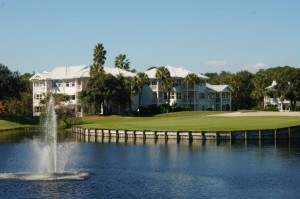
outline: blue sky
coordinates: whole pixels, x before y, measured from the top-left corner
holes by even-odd
[[[300,1],[296,0],[147,0],[85,0],[53,0],[49,1],[41,0],[0,0],[0,63],[8,66],[11,70],[23,73],[28,72],[39,72],[52,69],[58,66],[66,66],[88,64],[92,63],[94,46],[102,42],[107,52],[106,66],[114,66],[115,57],[120,54],[126,54],[131,63],[130,67],[142,72],[153,65],[170,65],[184,68],[199,73],[229,71],[234,73],[245,69],[255,73],[259,68],[264,68],[289,65],[295,67],[300,67],[299,49],[300,45]]]

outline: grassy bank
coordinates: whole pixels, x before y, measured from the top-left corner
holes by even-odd
[[[12,129],[19,128],[27,127],[31,127],[33,125],[24,125],[16,122],[12,122],[4,120],[0,120],[0,130]]]
[[[39,121],[38,118],[30,117],[4,117],[0,118],[0,131],[6,130],[9,129],[23,128],[30,127],[34,127],[38,126]]]
[[[240,117],[226,117],[218,116],[210,117],[209,115],[215,114],[221,112],[177,112],[175,113],[161,114],[154,117],[132,117],[110,116],[109,117],[93,116],[83,117],[83,126],[89,128],[119,129],[153,130],[214,130],[218,131],[227,130],[246,130],[269,129],[273,129],[300,125],[300,117],[272,116],[256,116],[246,117],[248,116]]]

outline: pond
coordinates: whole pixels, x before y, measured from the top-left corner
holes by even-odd
[[[69,132],[59,132],[58,137],[58,146],[75,145],[71,154],[71,161],[67,163],[66,170],[88,173],[88,177],[78,180],[67,179],[53,180],[27,180],[15,178],[0,178],[0,198],[300,198],[300,145],[298,141],[293,142],[285,141],[273,143],[256,141],[246,142],[205,142],[197,141],[192,143],[182,142],[155,142],[147,139],[146,144],[142,141],[112,143],[114,142],[89,143],[79,139]],[[35,166],[34,148],[31,140],[39,138],[40,133],[27,131],[23,132],[10,132],[0,133],[0,175],[24,172],[31,172]]]

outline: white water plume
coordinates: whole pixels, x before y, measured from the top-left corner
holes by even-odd
[[[30,159],[32,158],[31,166],[34,168],[33,172],[29,172],[25,171],[19,172],[0,173],[0,179],[36,180],[81,180],[87,178],[90,174],[76,171],[70,171],[66,170],[67,165],[75,165],[78,159],[77,155],[78,145],[77,143],[58,143],[57,136],[57,116],[55,112],[54,100],[51,96],[48,104],[47,104],[45,117],[44,128],[44,137],[36,139],[31,140],[29,143],[33,144],[34,150],[30,155]]]

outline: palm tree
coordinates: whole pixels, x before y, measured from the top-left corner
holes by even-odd
[[[103,67],[106,59],[105,54],[106,56],[106,52],[104,49],[103,44],[97,44],[94,49],[93,58],[93,63],[90,67],[90,80],[89,78],[86,90],[87,88],[87,94],[91,95],[89,99],[93,99],[95,113],[97,113],[101,112],[101,107],[104,101],[103,102],[104,98],[103,92],[104,88],[103,80],[104,81],[106,75]]]
[[[174,86],[174,83],[169,71],[166,67],[158,67],[155,75],[156,77],[157,78],[161,80],[162,87],[167,90],[168,94],[167,93],[168,101],[168,105],[170,105],[170,96],[171,90]]]
[[[143,73],[138,73],[137,76],[133,77],[135,78],[135,84],[137,88],[138,95],[139,95],[138,107],[140,110],[140,108],[142,93],[144,85],[148,85],[150,84],[150,80],[147,74]]]
[[[129,115],[133,114],[132,113],[132,105],[131,101],[132,103],[131,97],[132,95],[136,95],[138,93],[137,89],[138,90],[137,86],[135,82],[135,78],[137,77],[125,77],[125,86],[127,98],[129,110]]]
[[[126,59],[126,55],[124,54],[119,54],[115,59],[115,67],[118,68],[123,69],[127,71],[131,70],[130,69],[130,63],[129,59]]]
[[[190,99],[189,102],[190,100],[190,109],[191,107],[191,101],[190,97],[188,93],[189,84],[190,85],[191,85],[193,89],[194,93],[194,98],[195,96],[195,90],[194,86],[199,83],[199,77],[194,73],[190,73],[185,77],[184,81],[186,84],[187,98]],[[195,107],[194,108],[195,110]]]
[[[97,44],[94,49],[93,58],[93,64],[90,68],[90,76],[91,74],[99,72],[104,71],[104,66],[106,58],[106,50],[104,48],[103,44]]]

